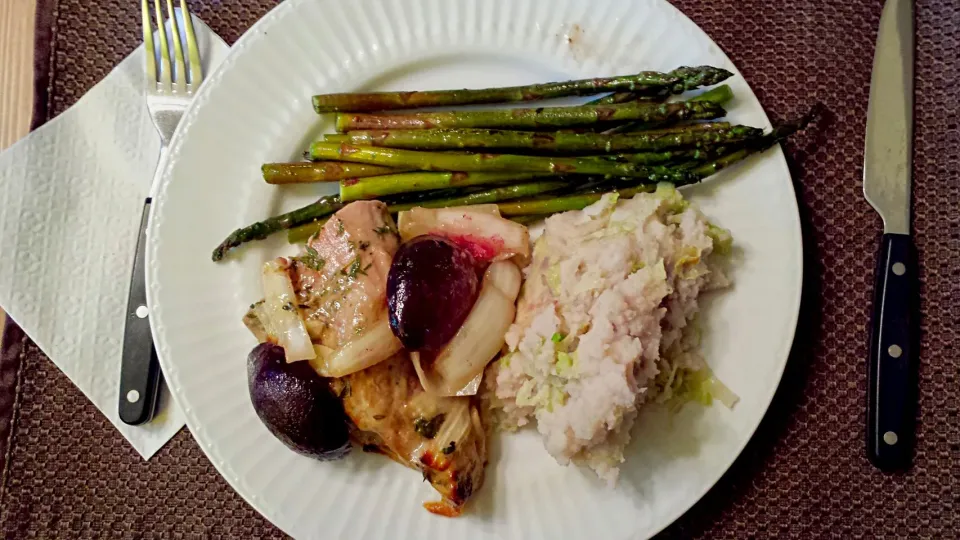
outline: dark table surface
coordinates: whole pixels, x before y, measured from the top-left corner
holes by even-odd
[[[786,144],[804,224],[805,254],[803,306],[795,345],[782,385],[760,428],[737,462],[707,496],[662,535],[669,538],[960,538],[960,383],[960,128],[960,4],[955,0],[917,0],[916,128],[913,211],[922,285],[921,323],[920,412],[914,468],[902,475],[881,474],[868,463],[864,451],[867,331],[875,253],[881,232],[881,221],[862,198],[861,183],[866,108],[874,43],[882,4],[881,0],[798,0],[786,3],[763,0],[675,0],[675,4],[703,28],[731,56],[774,121],[795,114],[814,101],[823,101],[828,112],[817,126]],[[185,429],[149,461],[144,462],[84,397],[15,326],[5,333],[0,370],[0,529],[7,538],[140,538],[275,537],[283,535],[251,508],[221,479]],[[44,123],[70,106],[140,43],[138,1],[39,0],[37,26],[35,126]],[[191,8],[230,44],[274,5],[270,0],[208,0],[191,2]]]

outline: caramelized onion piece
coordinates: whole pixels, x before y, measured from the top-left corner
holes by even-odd
[[[506,219],[493,212],[485,206],[479,210],[473,210],[469,207],[435,209],[417,208],[399,213],[398,225],[401,238],[406,241],[415,237],[428,234],[443,236],[469,251],[477,260],[487,262],[517,257],[524,261],[530,256],[529,234],[525,226]]]
[[[262,284],[265,300],[258,314],[262,325],[269,339],[274,340],[284,349],[286,362],[315,359],[316,355],[297,304],[297,298],[289,274],[289,262],[282,257],[263,264],[262,273]]]
[[[310,364],[319,375],[326,377],[342,377],[370,367],[389,358],[401,350],[402,346],[391,330],[386,314],[384,314],[377,324],[366,330],[363,334],[349,342],[337,351],[321,345],[315,345],[316,357],[310,360]]]

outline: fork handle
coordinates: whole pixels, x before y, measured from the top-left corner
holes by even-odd
[[[156,406],[160,375],[159,365],[151,334],[146,298],[145,265],[146,233],[151,203],[151,198],[147,198],[144,203],[130,284],[123,340],[119,400],[119,417],[125,424],[136,425],[145,423],[152,419]]]

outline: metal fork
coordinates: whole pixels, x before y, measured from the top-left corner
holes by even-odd
[[[187,44],[187,56],[189,60],[189,72],[187,71],[179,31],[172,0],[165,1],[168,16],[171,24],[173,47],[172,51],[175,70],[171,66],[171,55],[161,13],[161,0],[153,0],[156,18],[160,29],[157,33],[159,44],[160,68],[158,72],[154,53],[154,42],[148,0],[142,0],[142,19],[146,56],[146,71],[145,88],[147,107],[155,125],[162,138],[162,148],[167,146],[183,113],[186,109],[202,81],[202,70],[197,42],[192,22],[185,0],[180,0],[180,6],[184,21]]]
[[[145,49],[145,94],[147,108],[161,138],[160,165],[164,159],[166,149],[182,116],[199,87],[203,77],[199,49],[192,21],[185,0],[179,0],[186,38],[186,59],[172,0],[165,0],[166,11],[171,27],[172,50],[168,43],[161,4],[164,0],[153,0],[153,9],[157,24],[156,33],[160,48],[155,47],[149,0],[141,0],[143,30]],[[136,425],[148,422],[154,414],[160,377],[159,365],[153,343],[149,324],[144,270],[145,266],[146,231],[151,203],[155,193],[157,183],[155,177],[143,207],[140,227],[129,292],[123,342],[119,400],[119,417],[127,424]],[[159,50],[159,70],[157,64],[155,50]]]

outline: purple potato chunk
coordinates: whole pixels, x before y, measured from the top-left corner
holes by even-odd
[[[424,235],[415,238],[401,246],[394,257],[387,280],[387,296],[390,325],[394,333],[407,350],[437,352],[457,333],[475,303],[480,287],[476,261],[468,251],[445,238],[433,235]]]
[[[341,402],[331,391],[326,381],[316,373],[307,361],[286,363],[283,347],[270,343],[261,343],[252,350],[248,357],[248,386],[253,406],[259,417],[273,435],[296,452],[322,460],[333,460],[345,456],[350,450],[348,421]]]

